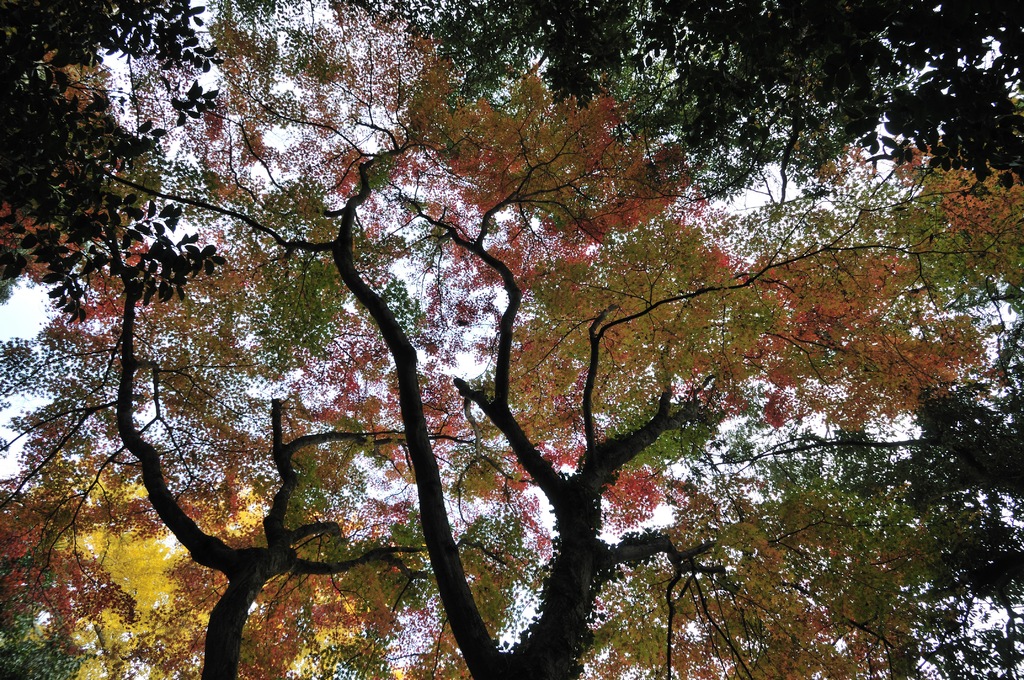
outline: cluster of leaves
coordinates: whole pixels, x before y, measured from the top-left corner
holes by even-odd
[[[1024,538],[1015,518],[1019,516],[1021,497],[1017,483],[1022,471],[1016,452],[1019,442],[1018,384],[1016,379],[1009,385],[948,388],[926,399],[915,416],[916,433],[901,441],[884,441],[885,433],[841,432],[827,440],[806,434],[779,447],[769,461],[757,463],[772,488],[790,503],[806,502],[808,486],[832,495],[831,507],[822,510],[816,523],[832,524],[840,507],[856,511],[865,530],[890,536],[900,533],[896,526],[882,524],[898,517],[906,537],[895,547],[912,561],[900,594],[889,594],[878,610],[854,618],[856,622],[873,629],[887,648],[899,648],[880,626],[885,617],[900,609],[892,604],[910,593],[916,610],[909,673],[917,666],[919,671],[945,677],[1016,677],[1024,648],[1019,629],[1022,600],[1022,542]],[[886,569],[902,569],[897,561],[886,562]],[[791,548],[803,557],[804,546]],[[862,575],[856,582],[867,584]]]
[[[848,143],[859,142],[901,160],[913,148],[930,149],[935,165],[970,168],[982,176],[999,169],[1009,181],[1022,173],[1024,119],[1017,102],[1024,56],[1021,9],[1002,2],[940,7],[928,1],[786,2],[754,0],[739,2],[566,2],[493,0],[452,5],[431,0],[371,1],[364,3],[386,14],[402,16],[418,29],[441,40],[443,52],[468,71],[467,85],[476,92],[501,92],[506,75],[540,62],[546,78],[558,92],[588,99],[604,87],[633,104],[632,121],[648,129],[665,131],[682,140],[706,188],[737,189],[771,164],[802,180]]]
[[[55,632],[39,625],[39,616],[49,616],[44,603],[29,601],[28,593],[39,592],[39,588],[29,588],[24,582],[18,583],[18,577],[26,575],[15,573],[27,571],[16,564],[17,560],[6,556],[5,563],[0,569],[0,582],[3,588],[3,600],[2,631],[0,635],[0,678],[7,680],[67,680],[74,677],[83,663],[70,640],[59,630]],[[19,589],[10,588],[16,584]]]
[[[0,223],[3,227],[0,255],[3,279],[18,277],[31,265],[35,275],[50,284],[64,311],[85,318],[84,297],[90,275],[113,257],[110,240],[145,245],[153,238],[152,229],[172,231],[178,216],[169,205],[156,221],[153,205],[147,210],[138,195],[128,194],[110,178],[150,152],[166,132],[149,121],[138,121],[134,131],[117,112],[138,95],[113,89],[101,55],[126,59],[129,64],[151,59],[163,69],[188,73],[211,69],[215,52],[203,44],[196,31],[202,9],[187,2],[130,1],[44,2],[14,0],[0,7],[0,32],[5,58],[0,77],[4,100],[0,112],[5,144],[0,156]],[[180,287],[182,271],[193,267],[178,243],[156,235],[159,246],[149,258],[176,273],[156,285]],[[181,114],[195,117],[213,105],[211,95],[195,83],[174,104]]]
[[[83,675],[120,678],[142,667],[170,676],[200,665],[203,633],[224,577],[191,562],[182,549],[167,550],[168,533],[151,510],[140,467],[117,439],[115,404],[120,374],[116,367],[122,282],[100,272],[93,278],[102,296],[85,324],[58,317],[32,350],[20,341],[5,346],[3,395],[32,393],[47,405],[15,423],[24,471],[3,488],[4,526],[17,533],[21,544],[40,547],[28,577],[51,573],[60,585],[51,590],[45,609],[84,655]],[[180,493],[180,503],[206,530],[233,545],[260,544],[264,518],[276,489],[266,413],[266,385],[308,388],[315,423],[346,420],[357,425],[372,422],[376,403],[365,394],[343,393],[344,413],[308,384],[345,369],[348,360],[362,365],[366,377],[383,358],[379,350],[353,339],[309,343],[324,352],[323,344],[349,356],[275,362],[281,339],[262,340],[248,329],[271,322],[310,328],[290,298],[273,299],[275,290],[301,284],[302,274],[288,275],[254,256],[239,270],[226,266],[218,278],[192,281],[188,298],[147,306],[134,338],[147,369],[138,394],[157,410],[144,430],[170,453],[164,462],[167,481]],[[384,647],[364,641],[390,637],[396,620],[388,614],[399,592],[412,599],[424,597],[395,566],[371,565],[324,583],[301,576],[278,581],[254,613],[247,629],[253,639],[276,639],[279,644],[248,646],[240,661],[241,671],[258,678],[303,669],[307,677],[324,677],[343,658],[371,668],[383,667]],[[387,501],[368,498],[368,488],[394,454],[387,442],[375,442],[371,433],[353,432],[350,444],[327,444],[295,460],[301,479],[283,521],[296,526],[309,517],[340,518],[339,535],[307,538],[297,552],[302,558],[344,562],[382,545],[394,533],[416,546],[416,530],[410,527],[409,497],[400,484]],[[287,409],[284,419],[288,439],[309,433],[310,413],[300,404]]]
[[[911,295],[939,296],[947,301],[943,308],[971,315],[994,332],[984,366],[956,383],[940,382],[927,391],[907,421],[822,435],[820,427],[809,431],[790,418],[775,423],[764,414],[775,435],[755,427],[730,436],[732,448],[721,459],[727,466],[741,465],[789,503],[802,502],[813,488],[842,499],[820,518],[829,522],[838,508],[882,508],[888,518],[902,516],[903,527],[917,533],[904,547],[918,546],[915,579],[904,584],[919,606],[914,658],[920,671],[946,677],[1017,677],[1024,648],[1018,626],[1024,601],[1022,591],[1022,535],[1019,525],[1022,470],[1018,455],[1021,435],[1021,380],[1019,304],[1021,188],[1001,189],[993,177],[983,184],[964,172],[931,178],[905,211],[919,211],[908,233],[937,256],[920,260],[915,281],[906,286]],[[881,516],[863,519],[874,532],[881,532]],[[862,621],[869,627],[880,620],[878,615]],[[762,439],[760,449],[750,442]]]

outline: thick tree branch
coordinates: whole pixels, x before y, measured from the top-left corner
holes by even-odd
[[[421,548],[399,546],[374,548],[358,557],[350,560],[331,562],[324,562],[302,559],[298,559],[292,569],[294,574],[313,574],[326,575],[342,573],[360,565],[376,562],[386,563],[395,566],[405,566],[396,556],[402,554],[412,554],[422,552]]]
[[[367,442],[374,433],[334,431],[300,436],[282,447],[288,456],[292,456],[298,451],[304,448],[317,445],[329,443],[346,441],[351,442]]]
[[[283,441],[282,412],[282,405],[280,399],[273,399],[271,410],[272,432],[272,455],[281,480],[281,484],[273,499],[271,507],[263,521],[265,533],[268,541],[268,545],[272,545],[284,539],[286,531],[284,527],[284,518],[290,498],[297,484],[297,476],[292,465],[290,452],[286,450]]]
[[[318,536],[329,535],[337,537],[341,537],[341,529],[337,522],[329,521],[324,522],[313,522],[305,524],[287,533],[287,539],[292,546],[310,536]]]
[[[725,573],[724,566],[708,566],[697,564],[695,559],[711,551],[716,545],[716,541],[706,541],[683,550],[677,549],[668,536],[660,533],[649,533],[626,537],[618,544],[607,549],[604,558],[604,567],[611,567],[621,564],[631,564],[642,563],[660,554],[665,554],[674,565],[688,564],[690,570],[696,573]]]
[[[134,350],[135,336],[136,306],[141,297],[141,284],[125,276],[125,296],[120,337],[121,355],[121,374],[116,403],[116,418],[118,434],[125,446],[141,463],[143,482],[152,505],[163,522],[188,551],[197,563],[222,571],[230,577],[238,564],[239,554],[218,538],[206,534],[181,508],[167,486],[162,469],[160,452],[145,439],[134,423],[134,379],[139,366]]]
[[[673,408],[671,393],[666,390],[660,397],[657,410],[653,417],[644,425],[632,432],[596,445],[592,456],[588,456],[580,475],[586,488],[596,490],[607,484],[613,474],[651,445],[665,432],[688,424],[707,423],[709,418],[708,408],[699,398],[703,388],[681,405]],[[710,378],[705,381],[705,387],[710,383]]]
[[[488,400],[485,394],[481,391],[473,389],[461,379],[455,378],[454,383],[462,396],[476,404],[503,434],[510,445],[518,461],[538,485],[553,502],[564,488],[565,482],[548,461],[544,459],[523,430],[505,403]]]
[[[515,320],[522,300],[522,293],[510,268],[485,249],[482,236],[487,224],[499,207],[505,205],[506,201],[486,212],[481,229],[481,237],[471,241],[463,238],[453,226],[424,212],[418,205],[414,204],[417,214],[431,224],[443,230],[458,246],[475,255],[500,276],[509,302],[499,321],[497,357],[494,382],[495,392],[493,399],[489,399],[484,392],[472,389],[465,381],[457,378],[454,382],[461,395],[475,403],[505,436],[518,460],[553,503],[557,498],[563,485],[563,480],[532,444],[512,413],[509,405],[510,375]]]
[[[358,207],[369,198],[371,191],[370,172],[374,158],[359,165],[360,184],[357,193],[348,200],[340,216],[339,231],[332,250],[335,265],[344,283],[373,318],[394,360],[400,407],[419,498],[422,528],[441,597],[445,605],[453,631],[471,671],[482,677],[492,669],[498,658],[498,652],[473,598],[448,518],[440,472],[433,452],[420,391],[416,350],[388,305],[365,281],[355,265],[354,250],[354,232]]]

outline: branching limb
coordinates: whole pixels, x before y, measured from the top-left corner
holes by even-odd
[[[607,483],[613,474],[651,445],[665,432],[689,424],[708,423],[710,417],[709,410],[700,397],[713,378],[709,376],[704,382],[703,386],[681,405],[673,407],[671,394],[667,389],[660,397],[657,410],[653,417],[644,425],[630,433],[595,445],[592,455],[588,455],[581,473],[581,478],[588,489],[598,490]]]
[[[324,575],[335,574],[347,571],[357,566],[374,562],[380,562],[395,566],[406,567],[396,555],[419,553],[423,549],[414,547],[392,546],[371,549],[355,559],[332,562],[324,562],[302,559],[298,559],[292,569],[294,574],[319,574]]]
[[[511,269],[503,262],[487,251],[481,238],[472,241],[463,238],[455,227],[439,219],[434,218],[423,212],[418,205],[414,205],[419,216],[431,224],[443,230],[455,244],[476,256],[501,278],[503,288],[508,298],[508,304],[499,321],[498,336],[498,345],[494,380],[495,390],[494,402],[507,403],[509,396],[511,361],[515,320],[522,300],[522,292]],[[491,210],[484,216],[484,223],[493,218]],[[484,232],[482,227],[481,237]]]
[[[340,536],[340,527],[334,522],[320,522],[307,524],[289,532],[284,525],[284,519],[291,496],[298,483],[298,477],[293,466],[292,459],[296,452],[306,447],[334,442],[347,441],[365,442],[371,435],[367,433],[335,431],[301,436],[287,443],[283,442],[282,403],[279,399],[273,399],[271,411],[272,429],[273,435],[272,454],[281,482],[270,509],[264,520],[264,529],[270,546],[277,543],[292,545],[304,538],[314,535],[329,534]]]
[[[754,677],[744,658],[743,654],[734,641],[727,624],[720,624],[708,604],[707,598],[701,585],[699,579],[694,579],[694,586],[695,596],[706,619],[720,638],[724,641],[737,665],[736,671],[742,671],[742,676],[749,678]],[[719,602],[719,610],[721,606]]]
[[[617,305],[611,305],[600,313],[593,321],[589,328],[590,356],[583,394],[582,408],[585,430],[587,457],[593,456],[596,445],[596,437],[593,416],[593,391],[595,386],[599,360],[600,344],[601,336],[598,329],[608,314],[618,309]]]
[[[144,185],[113,174],[108,174],[111,179],[126,186],[149,195],[202,209],[215,214],[236,219],[247,225],[256,232],[269,237],[279,246],[290,252],[298,250],[313,252],[326,252],[331,249],[332,243],[316,243],[304,240],[286,239],[274,230],[249,215],[233,209],[216,205],[205,200],[168,193]]]
[[[925,254],[952,255],[956,253],[936,250],[921,250],[914,246],[899,246],[881,243],[867,243],[848,245],[838,245],[854,227],[838,235],[830,242],[794,254],[784,255],[781,246],[762,266],[755,270],[736,273],[733,278],[736,282],[729,284],[704,286],[653,301],[637,311],[609,322],[596,331],[599,338],[614,327],[627,324],[651,314],[656,310],[664,306],[690,301],[707,295],[740,290],[751,287],[760,282],[769,282],[770,274],[793,264],[820,256],[849,252],[870,251],[892,252],[919,256]]]
[[[666,680],[672,680],[672,661],[674,644],[673,639],[674,623],[676,608],[676,598],[674,594],[675,587],[681,579],[683,574],[680,564],[676,563],[673,576],[666,588],[666,604],[667,610],[666,633],[666,651],[665,674]],[[695,576],[691,573],[688,577],[683,587],[683,593],[687,592]]]
[[[482,542],[462,537],[459,541],[459,546],[466,546],[474,548],[478,550],[493,561],[507,568],[509,565],[506,559],[494,551],[489,549]]]
[[[544,459],[520,426],[506,403],[488,399],[482,391],[473,389],[461,379],[456,378],[454,384],[462,396],[476,404],[503,434],[510,445],[518,461],[537,483],[540,488],[552,499],[561,493],[565,483],[548,461]]]
[[[273,399],[271,409],[272,433],[272,455],[281,480],[281,484],[273,499],[270,510],[264,519],[264,529],[269,545],[273,545],[283,539],[286,533],[283,521],[291,495],[295,488],[298,480],[291,461],[291,453],[287,451],[283,442],[282,411],[282,402],[278,399]]]
[[[471,241],[463,237],[455,227],[424,212],[420,206],[412,204],[418,215],[431,224],[444,231],[455,244],[476,256],[499,276],[508,299],[508,304],[499,321],[497,354],[494,383],[494,396],[492,400],[482,391],[473,389],[461,379],[455,379],[455,386],[464,398],[476,404],[504,435],[520,463],[552,501],[560,495],[564,482],[547,460],[543,458],[527,436],[512,413],[508,403],[514,326],[523,294],[510,267],[487,251],[483,244],[484,227],[497,211],[493,209],[484,216],[481,237]]]
[[[716,541],[706,541],[683,550],[677,549],[668,536],[660,533],[647,533],[626,537],[618,544],[607,549],[604,558],[604,566],[611,567],[622,564],[634,564],[644,562],[660,554],[665,554],[674,565],[688,564],[690,572],[708,574],[725,574],[725,568],[719,565],[707,566],[696,563],[696,559],[712,550],[716,546]]]
[[[668,537],[660,532],[629,536],[617,545],[608,549],[604,557],[604,567],[609,568],[621,564],[644,562],[660,554],[666,555],[673,567],[673,575],[666,588],[665,594],[668,611],[665,650],[665,679],[672,680],[673,632],[675,609],[675,589],[680,580],[686,575],[686,583],[683,588],[683,593],[696,583],[697,574],[725,574],[725,567],[720,565],[704,565],[697,562],[697,558],[710,552],[716,545],[716,541],[706,541],[682,550],[677,549]]]
[[[160,451],[143,436],[134,423],[135,404],[134,384],[139,362],[135,354],[135,334],[136,306],[141,298],[141,285],[125,276],[125,297],[119,341],[121,349],[121,373],[116,402],[116,418],[118,434],[125,446],[141,463],[143,482],[151,503],[165,525],[188,550],[196,562],[231,575],[239,562],[239,553],[219,539],[204,532],[183,510],[167,486],[162,468]]]
[[[830,448],[849,447],[884,449],[899,449],[911,446],[917,446],[938,444],[938,440],[925,438],[888,441],[880,441],[858,438],[844,438],[830,439],[814,435],[807,435],[780,443],[754,455],[741,458],[735,457],[729,457],[721,462],[728,464],[752,463],[765,458],[790,456],[799,453]]]
[[[471,592],[448,516],[438,464],[434,454],[421,396],[416,349],[386,301],[371,288],[356,266],[354,236],[358,208],[369,198],[371,191],[370,171],[375,158],[359,164],[359,189],[347,202],[340,215],[338,235],[332,247],[334,262],[343,282],[371,316],[379,329],[393,360],[407,447],[415,476],[423,531],[441,597],[448,612],[452,627],[471,672],[483,674],[496,665],[498,652]]]

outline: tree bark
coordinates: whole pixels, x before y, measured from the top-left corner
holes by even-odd
[[[253,604],[265,585],[272,577],[287,572],[295,560],[294,552],[289,549],[274,549],[255,548],[241,551],[240,566],[229,578],[229,585],[212,611],[208,625],[205,644],[202,680],[233,680],[237,678],[244,627]]]
[[[578,516],[569,522],[559,521],[560,550],[554,560],[551,575],[544,591],[542,615],[529,633],[529,638],[513,653],[516,658],[515,671],[509,678],[528,678],[540,680],[565,680],[578,676],[580,658],[590,642],[590,621],[597,592],[602,582],[598,569],[597,552],[600,514],[598,501],[595,508],[581,508]]]

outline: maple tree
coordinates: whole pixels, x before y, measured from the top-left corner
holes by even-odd
[[[738,437],[723,457],[732,464],[755,464],[790,497],[802,497],[808,487],[823,488],[857,505],[884,502],[926,527],[929,538],[928,578],[916,597],[931,613],[932,636],[922,647],[922,657],[940,677],[1014,677],[1020,662],[1022,642],[1018,631],[1021,539],[1015,520],[1020,501],[1020,464],[1015,452],[1019,438],[1020,370],[1019,316],[1021,251],[1015,243],[1020,217],[1021,188],[1002,189],[962,172],[928,177],[919,199],[941,209],[920,222],[938,258],[921,262],[929,271],[913,294],[943,293],[949,307],[974,316],[992,332],[986,368],[957,385],[939,385],[926,393],[911,422],[896,428],[861,427],[829,433],[790,422],[770,436],[763,432],[758,450]],[[940,233],[930,230],[937,216],[953,227]]]
[[[936,541],[893,487],[865,497],[822,476],[794,485],[744,454],[773,434],[815,418],[842,429],[881,427],[920,408],[921,397],[985,369],[986,317],[954,303],[1020,263],[1016,189],[948,190],[946,203],[919,189],[919,163],[883,172],[854,152],[825,165],[816,179],[830,191],[740,214],[712,206],[691,181],[690,165],[675,142],[630,133],[627,105],[601,94],[584,107],[552,95],[536,71],[522,74],[494,101],[461,98],[459,75],[430,45],[347,9],[285,9],[256,26],[224,3],[210,26],[223,60],[211,73],[222,95],[193,124],[166,134],[166,156],[141,159],[111,179],[141,207],[130,238],[116,219],[89,248],[102,256],[77,302],[86,319],[55,318],[38,339],[3,346],[3,395],[29,393],[42,402],[15,420],[23,468],[3,489],[6,554],[24,557],[23,586],[50,573],[45,605],[107,673],[118,673],[102,631],[174,629],[165,645],[144,646],[118,636],[126,661],[172,677],[200,664],[197,626],[205,626],[204,677],[324,675],[352,671],[366,676],[520,678],[661,674],[700,677],[911,675],[943,620],[940,603],[919,597],[936,578]],[[181,109],[140,84],[136,123],[172,129]],[[147,562],[151,579],[176,584],[164,608],[153,607],[162,587],[129,583]],[[169,531],[191,558],[167,564],[163,532]],[[142,197],[186,207],[163,216]]]

